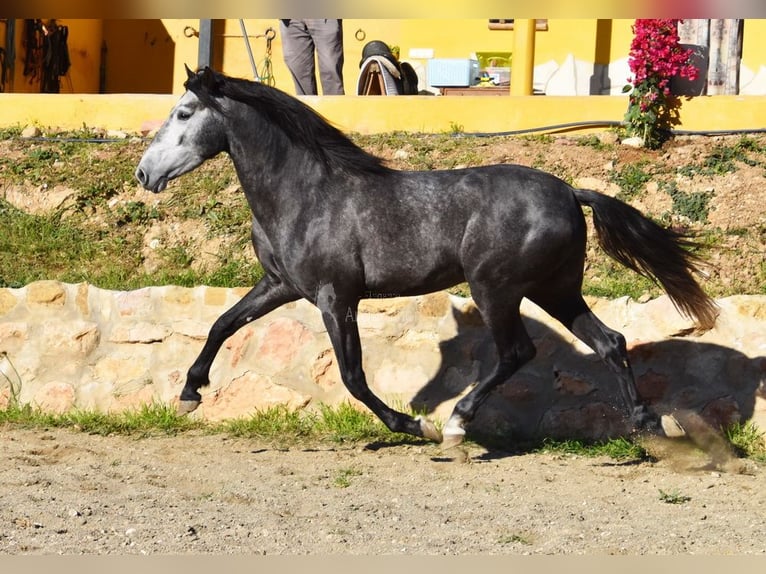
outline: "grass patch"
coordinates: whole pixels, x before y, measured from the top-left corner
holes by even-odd
[[[725,431],[725,435],[727,439],[732,445],[740,456],[744,456],[755,461],[766,463],[766,432],[762,431],[755,423],[749,421],[745,423],[737,423],[729,427]]]
[[[666,492],[659,488],[659,500],[668,504],[683,504],[692,500],[690,496],[680,494],[678,491]]]
[[[101,413],[78,409],[62,414],[47,413],[28,404],[23,405],[13,404],[0,411],[0,423],[28,428],[40,427],[55,428],[64,428],[101,436],[120,435],[150,436],[155,435],[173,435],[195,429],[203,428],[205,424],[191,418],[177,415],[175,409],[169,405],[155,403],[148,405],[144,405],[139,408],[116,413]]]
[[[553,439],[544,439],[540,445],[534,449],[535,452],[552,454],[562,454],[589,457],[596,457],[605,456],[619,461],[632,460],[645,460],[649,458],[647,451],[637,444],[624,438],[617,438],[606,441],[557,440]]]
[[[0,411],[0,425],[23,428],[57,428],[103,436],[133,436],[139,438],[154,436],[174,436],[193,431],[256,440],[286,448],[316,444],[352,444],[367,443],[394,444],[432,443],[404,434],[391,432],[371,412],[359,409],[348,402],[332,405],[320,404],[317,410],[298,410],[279,405],[256,411],[251,415],[221,422],[210,422],[187,416],[177,414],[174,405],[155,403],[115,413],[102,413],[77,409],[61,414],[45,412],[28,404],[22,405],[14,401]],[[639,444],[623,437],[602,441],[562,440],[546,438],[540,441],[527,443],[514,442],[516,454],[557,454],[588,457],[604,457],[619,461],[640,461],[651,460],[651,455]],[[763,433],[752,422],[727,428],[726,436],[740,456],[766,464],[766,444]],[[501,442],[479,442],[488,449],[502,450],[508,439]],[[344,475],[344,481],[359,474],[355,471]],[[396,405],[398,410],[407,412],[405,408]],[[468,444],[475,442],[469,437]]]
[[[647,170],[648,160],[643,160],[625,165],[618,170],[613,171],[610,176],[610,181],[620,187],[620,192],[615,196],[622,201],[630,201],[638,197],[644,192],[646,185],[653,177],[653,173]]]
[[[710,202],[714,196],[714,192],[710,191],[692,192],[686,192],[679,190],[675,182],[662,182],[659,187],[670,196],[672,200],[672,214],[678,216],[685,218],[692,222],[703,223],[707,221],[710,208]]]
[[[350,468],[345,468],[343,469],[339,469],[333,481],[333,485],[338,488],[348,488],[351,484],[351,479],[354,477],[360,476],[363,474],[361,470]]]
[[[598,258],[594,260],[586,271],[583,286],[583,295],[611,299],[627,296],[635,300],[641,300],[642,298],[659,296],[663,292],[654,282],[623,267],[614,261],[600,254]]]

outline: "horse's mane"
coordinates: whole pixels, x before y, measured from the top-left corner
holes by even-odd
[[[271,124],[283,133],[294,145],[304,148],[330,171],[340,169],[352,172],[381,173],[390,171],[382,159],[366,152],[354,143],[343,133],[310,107],[299,100],[275,88],[257,82],[226,76],[205,67],[186,81],[185,88],[194,93],[205,105],[221,111],[220,97],[226,97],[245,104],[253,108]]]

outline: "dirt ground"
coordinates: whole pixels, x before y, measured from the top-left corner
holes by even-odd
[[[0,469],[0,554],[245,554],[286,555],[318,554],[379,555],[536,554],[716,554],[766,554],[766,496],[762,467],[749,467],[744,473],[705,469],[705,459],[663,443],[652,448],[661,455],[653,461],[620,462],[612,459],[550,454],[512,455],[473,445],[441,452],[437,446],[405,444],[285,449],[220,435],[138,438],[92,436],[65,430],[3,429],[3,463]]]

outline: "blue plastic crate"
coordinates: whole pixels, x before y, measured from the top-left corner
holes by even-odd
[[[479,83],[480,76],[478,60],[472,59],[429,59],[427,65],[427,81],[430,86],[439,87],[466,87]]]

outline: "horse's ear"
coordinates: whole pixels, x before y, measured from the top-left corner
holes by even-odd
[[[187,80],[191,80],[195,75],[195,73],[187,66],[189,65],[184,64],[185,69],[187,74]]]
[[[217,87],[217,83],[214,72],[210,68],[206,66],[199,73],[201,80],[203,86],[211,92],[214,92],[216,87]]]

